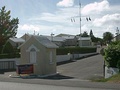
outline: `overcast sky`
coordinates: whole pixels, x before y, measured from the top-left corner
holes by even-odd
[[[4,6],[6,6],[7,11],[8,10],[11,10],[11,16],[15,18],[18,17],[19,19],[19,26],[18,30],[17,37],[21,37],[22,35],[26,33],[33,34],[35,30],[36,35],[37,34],[44,35],[49,35],[52,33],[54,33],[56,35],[61,34],[59,33],[70,34],[75,35],[80,33],[79,14],[79,0],[0,0],[0,8]],[[97,37],[102,37],[103,33],[108,31],[114,34],[115,35],[117,26],[119,29],[120,27],[120,0],[80,0],[81,2],[81,18],[82,22],[81,29],[82,27],[81,32],[87,31],[89,35],[89,33],[92,28],[93,34]],[[87,22],[86,17],[90,17],[92,21],[88,21]],[[71,18],[74,17],[75,22],[71,22]]]

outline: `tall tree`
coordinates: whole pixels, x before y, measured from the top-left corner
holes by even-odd
[[[20,19],[16,18],[11,19],[10,12],[10,10],[7,11],[5,8],[5,6],[3,6],[0,10],[0,46],[3,46],[7,40],[11,37],[12,37],[16,36],[17,32],[17,31],[19,20]]]
[[[107,32],[103,33],[103,39],[106,43],[110,43],[113,38],[113,34],[110,32]]]
[[[92,37],[94,37],[92,29],[91,28],[89,36]]]

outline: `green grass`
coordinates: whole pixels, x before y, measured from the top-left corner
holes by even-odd
[[[92,79],[93,82],[111,82],[116,83],[120,83],[120,73],[118,74],[112,76],[112,77],[105,79],[104,78]]]
[[[120,73],[116,75],[115,75],[110,78],[109,78],[107,82],[116,82],[120,83]]]

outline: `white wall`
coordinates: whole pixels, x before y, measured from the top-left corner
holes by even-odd
[[[56,56],[57,62],[61,62],[70,60],[74,60],[78,58],[85,57],[86,56],[96,54],[94,53],[89,53],[85,54],[74,54],[62,55],[58,55]]]
[[[69,55],[58,55],[56,56],[57,62],[61,62],[70,60],[71,58],[71,56]]]
[[[106,67],[105,68],[105,78],[108,78],[114,75],[119,73],[119,69],[118,68]]]

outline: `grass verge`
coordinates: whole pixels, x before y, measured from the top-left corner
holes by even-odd
[[[104,78],[92,79],[93,82],[109,82],[116,83],[120,83],[120,73],[115,75],[114,75],[111,77],[106,79]]]

